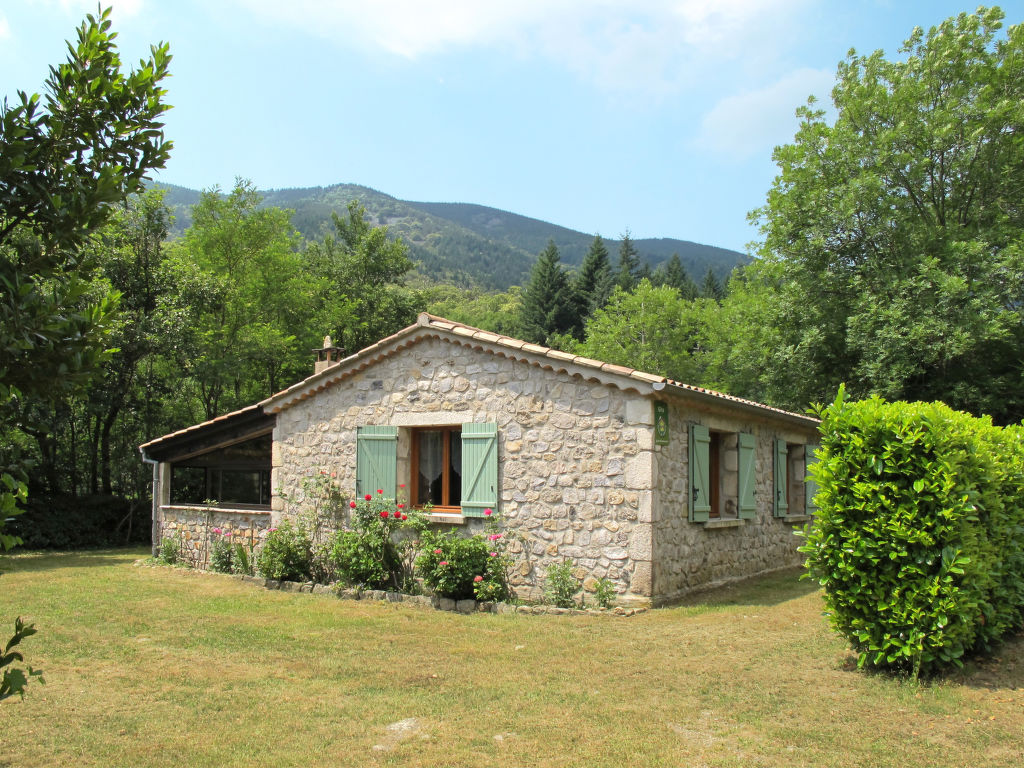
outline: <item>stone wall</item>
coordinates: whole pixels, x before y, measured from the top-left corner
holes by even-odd
[[[684,408],[680,403],[669,401],[670,445],[655,446],[654,535],[654,603],[662,603],[701,587],[799,564],[802,559],[796,548],[801,542],[793,533],[808,519],[803,514],[803,444],[814,440],[814,429],[801,429],[720,410],[699,410]],[[704,523],[689,522],[690,486],[688,472],[688,426],[696,422],[720,433],[721,455],[720,518]],[[738,520],[736,513],[736,436],[739,431],[755,435],[756,517],[750,520]],[[800,448],[792,451],[790,487],[790,517],[786,519],[774,517],[773,440],[777,436]]]
[[[193,506],[162,506],[159,536],[154,543],[157,549],[164,538],[172,538],[178,540],[180,559],[198,568],[208,568],[211,541],[218,536],[212,532],[216,527],[234,543],[241,543],[251,551],[261,542],[270,526],[271,512],[241,511]]]
[[[569,557],[588,590],[603,576],[615,582],[620,602],[647,602],[651,596],[652,424],[652,402],[641,395],[432,337],[399,351],[279,413],[274,433],[272,478],[274,522],[302,510],[302,478],[322,472],[335,473],[341,487],[355,493],[356,427],[370,425],[398,425],[398,484],[410,483],[410,428],[496,421],[498,428],[498,451],[501,522],[510,534],[510,550],[517,559],[512,580],[521,598],[538,599],[546,567]],[[482,520],[466,519],[463,528],[467,533],[482,529]]]

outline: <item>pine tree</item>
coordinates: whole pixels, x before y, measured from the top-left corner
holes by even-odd
[[[709,267],[702,284],[701,289],[702,298],[713,299],[720,302],[725,296],[725,291],[721,283],[715,275],[712,268]]]
[[[579,335],[582,324],[575,293],[561,264],[558,249],[552,240],[540,254],[532,270],[529,282],[523,296],[521,312],[523,336],[528,341],[544,345],[554,334],[567,334]]]
[[[644,261],[636,273],[636,284],[645,279],[649,282],[652,282],[653,278],[653,273],[649,263],[650,262]]]
[[[631,239],[628,229],[623,235],[619,251],[619,260],[616,284],[626,291],[632,290],[636,283],[639,264],[638,253]]]
[[[613,283],[611,276],[611,269],[608,252],[603,240],[600,235],[596,235],[584,259],[574,282],[574,287],[578,298],[581,303],[580,309],[589,316],[605,305]]]
[[[693,300],[699,296],[699,289],[682,264],[678,253],[673,253],[670,259],[661,267],[657,270],[656,275],[658,275],[660,284],[675,288],[685,300]]]

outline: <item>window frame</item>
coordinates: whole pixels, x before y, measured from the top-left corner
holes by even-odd
[[[419,497],[419,434],[426,432],[441,432],[443,436],[443,465],[446,469],[442,473],[442,500],[447,503],[433,505],[430,510],[448,514],[462,514],[461,497],[460,492],[460,503],[456,505],[451,504],[450,471],[452,458],[451,449],[453,434],[457,435],[461,447],[462,424],[455,425],[428,425],[410,428],[409,496],[410,504],[419,510],[427,505],[416,502]],[[461,462],[458,470],[462,471]]]

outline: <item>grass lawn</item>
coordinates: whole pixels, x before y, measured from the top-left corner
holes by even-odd
[[[688,604],[627,618],[505,615],[462,616],[397,605],[266,591],[227,577],[161,568],[132,567],[141,550],[114,550],[79,554],[24,554],[4,558],[8,572],[0,578],[0,638],[6,642],[20,613],[40,630],[22,646],[28,661],[45,671],[46,686],[32,684],[25,699],[0,702],[0,766],[575,766],[1015,766],[1024,761],[1024,639],[1016,638],[996,657],[943,681],[915,685],[855,671],[848,653],[825,625],[819,593],[791,571],[706,594]]]

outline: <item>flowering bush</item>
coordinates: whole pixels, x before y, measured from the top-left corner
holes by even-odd
[[[407,534],[419,531],[426,527],[423,515],[413,510],[406,510],[405,505],[384,497],[383,490],[378,490],[377,495],[367,494],[363,499],[349,503],[348,530],[337,531],[331,538],[329,544],[329,559],[340,580],[347,584],[409,591],[415,583],[412,577],[411,561],[407,554],[413,545]]]
[[[415,563],[426,585],[438,596],[456,599],[475,598],[482,601],[504,601],[510,598],[507,574],[511,561],[505,553],[504,537],[498,530],[495,519],[488,511],[484,513],[488,520],[487,533],[464,537],[453,531],[445,532],[430,531],[424,534],[422,550]]]
[[[301,493],[294,497],[282,494],[282,498],[288,503],[301,506],[301,510],[295,518],[295,525],[309,541],[310,554],[309,576],[315,581],[327,583],[334,576],[330,553],[332,547],[331,532],[342,527],[346,518],[346,496],[338,484],[336,472],[323,470],[316,474],[304,478],[301,484]]]

